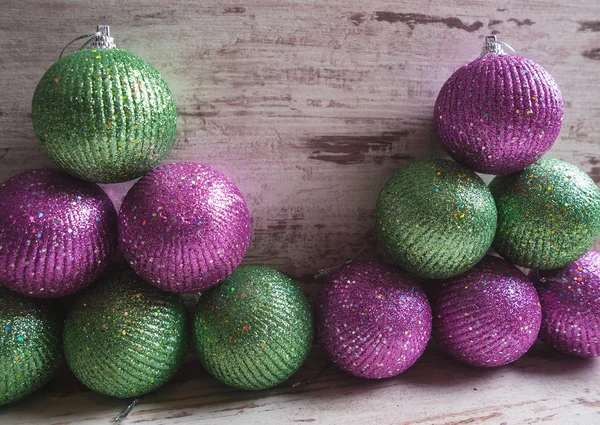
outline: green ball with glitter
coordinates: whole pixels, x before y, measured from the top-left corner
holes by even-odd
[[[64,336],[64,350],[67,363],[77,378],[93,391],[120,398],[136,397],[154,390],[166,383],[176,372],[186,356],[189,327],[186,308],[183,302],[177,295],[165,293],[146,283],[131,271],[121,271],[107,276],[85,292],[72,306],[65,321]]]
[[[79,178],[89,181],[103,183],[124,182],[141,176],[153,169],[171,149],[176,133],[176,107],[169,87],[157,70],[144,60],[126,50],[101,47],[78,50],[62,58],[48,69],[35,89],[32,104],[32,120],[36,137],[46,153],[58,166]]]
[[[245,390],[257,390],[269,388],[284,382],[303,364],[310,350],[313,338],[313,316],[308,301],[298,286],[287,276],[270,268],[254,266],[240,268],[217,286],[208,290],[200,297],[194,322],[194,335],[197,354],[206,370],[225,384]]]
[[[463,273],[479,262],[491,245],[496,228],[497,212],[492,195],[480,177],[466,167],[446,159],[430,159],[415,162],[403,168],[390,178],[379,195],[375,213],[378,239],[383,249],[391,261],[412,275],[432,279],[448,278]]]
[[[61,336],[62,326],[62,321],[50,302],[37,299],[28,298],[12,292],[5,288],[0,287],[0,405],[16,401],[32,393],[51,380],[63,363],[62,340]]]
[[[600,234],[600,190],[592,179],[578,167],[558,159],[543,158],[519,172],[494,178],[489,185],[498,207],[498,226],[493,246],[496,251],[507,260],[521,267],[543,270],[561,268],[581,257],[590,249]]]

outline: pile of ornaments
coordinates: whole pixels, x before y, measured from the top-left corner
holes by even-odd
[[[524,355],[538,337],[558,351],[582,357],[600,356],[600,252],[589,251],[600,234],[600,190],[589,176],[575,166],[559,160],[542,157],[558,137],[563,115],[563,98],[554,80],[541,66],[525,58],[503,53],[502,44],[495,36],[487,37],[483,55],[455,72],[440,90],[433,112],[438,135],[446,152],[457,162],[435,158],[411,163],[391,177],[380,193],[375,210],[378,240],[388,259],[397,267],[382,263],[355,263],[344,266],[330,276],[317,300],[317,337],[331,360],[347,372],[364,378],[383,378],[397,375],[413,365],[424,351],[432,335],[441,348],[456,360],[475,367],[494,367],[509,364]],[[487,187],[474,171],[497,175]],[[498,256],[485,254],[492,248]]]
[[[76,377],[92,390],[115,397],[136,397],[160,387],[174,375],[187,355],[189,339],[193,340],[200,361],[209,372],[226,384],[245,389],[263,389],[279,384],[291,376],[305,361],[313,341],[313,315],[305,295],[290,278],[275,270],[257,266],[238,268],[250,244],[252,219],[240,190],[222,173],[205,165],[183,162],[155,167],[170,149],[175,136],[176,112],[171,92],[160,74],[141,58],[115,47],[107,27],[99,27],[89,46],[59,60],[46,72],[34,92],[32,117],[36,137],[50,158],[63,169],[39,169],[16,175],[0,185],[0,383],[0,405],[18,400],[50,381],[65,360]],[[116,183],[140,177],[125,196],[118,215],[111,200],[96,183]],[[179,293],[202,291],[192,323]],[[119,247],[128,263],[128,270],[109,270]],[[72,296],[63,319],[53,298]]]
[[[116,48],[106,26],[101,28],[84,48],[61,59],[48,70],[36,88],[31,109],[35,134],[46,153],[61,169],[30,170],[0,184],[0,353],[0,405],[18,400],[50,380],[64,359],[76,377],[91,390],[117,397],[136,397],[160,387],[174,375],[186,356],[190,337],[203,366],[222,383],[250,391],[272,387],[288,379],[305,361],[313,340],[313,314],[305,295],[291,279],[278,271],[258,266],[239,267],[252,238],[249,210],[238,188],[221,172],[197,163],[176,163],[155,167],[172,147],[177,117],[171,92],[159,73],[139,57]],[[355,375],[374,379],[397,375],[412,365],[425,350],[431,334],[450,355],[473,366],[498,366],[514,361],[526,352],[538,335],[560,351],[582,356],[600,355],[600,254],[589,250],[600,233],[600,190],[584,172],[560,160],[540,159],[559,134],[563,111],[562,97],[552,78],[538,65],[526,59],[501,52],[497,42],[488,41],[488,53],[457,71],[442,89],[434,110],[440,137],[449,154],[456,160],[417,161],[396,173],[383,188],[376,209],[378,238],[393,265],[375,262],[347,264],[330,273],[316,304],[317,338],[334,364]],[[116,183],[137,178],[117,213],[110,199],[96,183]],[[193,321],[178,293],[201,292]],[[63,320],[51,299],[74,295]],[[129,264],[128,270],[108,270],[119,248]],[[487,187],[474,171],[501,174]],[[506,260],[485,255],[491,246]],[[514,265],[535,270],[528,277]],[[431,289],[427,297],[421,284]]]

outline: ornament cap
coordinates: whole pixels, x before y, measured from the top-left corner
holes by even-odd
[[[116,48],[116,44],[115,44],[113,39],[110,35],[110,30],[108,25],[98,25],[96,33],[93,35],[90,45],[89,43],[89,48]]]
[[[505,54],[505,51],[503,50],[503,46],[507,47],[510,50],[514,53],[517,52],[509,45],[499,40],[496,35],[490,35],[485,37],[485,44],[483,49],[482,54],[483,55],[490,53],[499,54]]]

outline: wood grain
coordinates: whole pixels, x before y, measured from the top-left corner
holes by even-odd
[[[555,424],[566,425],[570,424],[591,425],[600,422],[600,363],[594,359],[580,359],[553,353],[539,342],[527,355],[511,365],[493,369],[478,369],[462,365],[447,358],[433,344],[413,367],[398,377],[384,380],[363,380],[352,377],[329,365],[317,346],[301,370],[287,382],[273,389],[261,391],[240,391],[229,388],[207,375],[191,355],[188,363],[172,381],[158,391],[140,398],[138,404],[123,423],[128,425],[139,424],[189,425],[194,424],[241,424],[278,425],[283,423],[433,425],[481,424],[486,425]],[[0,411],[0,423],[15,425],[78,425],[109,424],[131,401],[115,399],[90,392],[68,374],[63,378],[44,388],[43,392]]]
[[[272,266],[298,279],[312,298],[321,286],[312,276],[319,270],[347,261],[364,248],[361,259],[377,256],[372,215],[376,198],[385,181],[407,161],[443,154],[433,130],[432,111],[437,92],[454,70],[479,55],[485,34],[497,34],[524,55],[543,65],[559,83],[567,106],[561,135],[549,155],[575,163],[600,183],[600,2],[592,0],[435,1],[431,0],[246,0],[81,1],[3,0],[0,21],[0,181],[24,170],[51,165],[33,138],[30,102],[36,84],[69,40],[94,30],[97,23],[109,23],[118,46],[140,55],[161,71],[174,93],[179,115],[177,140],[166,161],[198,161],[214,166],[231,177],[244,193],[253,214],[253,241],[245,263]],[[174,384],[152,396],[133,414],[130,423],[228,423],[243,419],[244,423],[295,421],[417,424],[506,423],[599,423],[598,364],[565,359],[529,357],[516,366],[489,372],[469,369],[429,356],[400,378],[376,383],[355,380],[332,370],[304,389],[281,389],[259,394],[230,391],[201,375]],[[1,412],[1,423],[102,423],[124,405],[79,390],[72,394],[58,386],[57,392]],[[117,206],[132,183],[104,186]]]

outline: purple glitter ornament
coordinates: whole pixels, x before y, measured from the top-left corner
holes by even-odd
[[[443,281],[432,302],[433,318],[433,334],[435,339],[446,352],[459,361],[477,367],[497,367],[513,362],[522,356],[532,345],[536,339],[540,328],[541,318],[541,309],[538,296],[532,283],[520,270],[499,258],[487,256],[474,267],[462,275]]]
[[[499,53],[486,53],[458,70],[449,78],[441,89],[435,104],[434,113],[438,135],[445,150],[453,159],[477,172],[492,174],[506,174],[518,171],[535,162],[552,146],[558,136],[562,123],[564,104],[560,90],[555,81],[545,69],[529,59],[514,55],[508,55],[497,49]]]
[[[536,284],[542,308],[542,321],[540,333],[540,338],[560,352],[581,357],[587,357],[600,356],[600,253],[596,251],[589,251],[583,257],[561,269],[546,271],[532,271],[531,276]]]
[[[195,163],[182,162],[160,166],[140,179],[128,192],[121,207],[119,221],[119,238],[122,251],[135,272],[148,282],[166,291],[175,292],[202,291],[215,285],[228,276],[239,265],[249,246],[251,235],[251,221],[246,202],[237,187],[223,174],[208,166]]]
[[[0,283],[19,293],[36,297],[51,298],[72,294],[83,289],[100,276],[110,263],[117,251],[117,214],[109,197],[95,184],[79,180],[58,169],[39,169],[14,176],[0,185]]]
[[[419,286],[417,280],[394,267],[383,263],[365,262],[344,266],[329,277],[318,298],[316,319],[318,338],[332,362],[345,371],[359,377],[368,378],[386,378],[400,374],[414,364],[424,351],[428,343],[431,332],[432,322],[431,310],[425,294]]]

